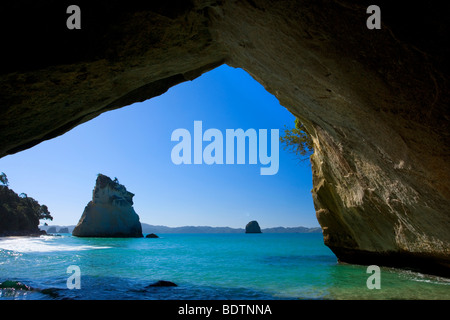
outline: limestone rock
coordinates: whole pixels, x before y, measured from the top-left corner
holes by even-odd
[[[29,0],[19,7],[12,0],[1,5],[7,14],[0,21],[0,30],[8,30],[2,34],[3,64],[0,70],[0,156],[12,154],[62,134],[102,113],[159,95],[180,82],[191,80],[223,63],[244,69],[279,99],[280,104],[302,119],[313,139],[315,152],[312,158],[314,203],[325,241],[341,261],[395,266],[416,267],[428,272],[450,274],[450,119],[450,45],[449,3],[380,1],[382,25],[380,30],[367,30],[367,4],[352,0],[327,1],[319,0],[291,0],[276,2],[265,0],[239,1],[187,1],[165,0],[134,3],[128,2],[94,1],[83,4],[82,30],[69,31],[59,27],[65,8],[52,2],[38,2]]]
[[[245,233],[262,233],[259,225],[257,221],[251,221],[246,225],[245,229]]]
[[[97,178],[95,187],[93,193],[93,198],[86,207],[77,225],[73,230],[72,235],[80,237],[143,237],[142,232],[142,228],[138,216],[132,207],[133,203],[132,199],[134,195],[126,190],[124,186],[106,176],[99,174]]]

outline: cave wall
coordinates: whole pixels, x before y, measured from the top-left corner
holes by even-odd
[[[395,4],[378,0],[382,15],[382,29],[370,30],[366,28],[368,2],[344,0],[250,1],[159,1],[142,4],[116,1],[80,2],[82,10],[82,30],[65,29],[65,9],[70,3],[63,1],[50,1],[43,4],[24,0],[6,5],[7,16],[1,23],[7,50],[0,71],[0,156],[14,153],[61,134],[101,113],[162,94],[175,84],[193,79],[223,63],[246,70],[295,115],[303,119],[313,138],[315,151],[311,159],[313,171],[313,197],[318,220],[323,230],[325,242],[341,261],[409,267],[433,273],[450,274],[450,228],[449,71],[449,28],[445,14],[450,5],[414,4],[400,1]]]

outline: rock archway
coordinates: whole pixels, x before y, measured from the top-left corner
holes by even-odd
[[[417,268],[431,273],[450,274],[450,235],[449,64],[447,60],[450,50],[447,40],[450,36],[446,14],[449,8],[423,4],[378,2],[382,12],[382,29],[370,31],[366,26],[368,4],[350,0],[248,1],[166,1],[138,3],[113,1],[79,2],[82,20],[80,30],[68,30],[66,9],[71,3],[63,1],[49,1],[44,4],[33,1],[18,1],[2,5],[5,15],[0,22],[4,52],[0,73],[0,156],[15,153],[57,136],[104,112],[162,94],[175,84],[193,79],[223,63],[245,69],[295,115],[303,119],[314,139],[315,153],[312,158],[314,203],[325,241],[341,261]]]

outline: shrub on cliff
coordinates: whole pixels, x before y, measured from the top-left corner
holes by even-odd
[[[9,184],[8,179],[5,173],[3,171],[0,175],[0,183],[2,186],[6,186],[6,188]]]
[[[300,120],[301,119],[295,118],[295,127],[291,129],[286,128],[284,132],[284,136],[280,136],[280,141],[284,148],[284,149],[289,151],[293,153],[302,161],[309,159],[313,152],[313,143],[311,138],[304,125]]]

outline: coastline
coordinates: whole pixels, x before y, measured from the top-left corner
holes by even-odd
[[[11,237],[38,237],[42,235],[47,235],[47,232],[44,230],[40,230],[32,232],[28,231],[9,231],[0,233],[0,238]]]

